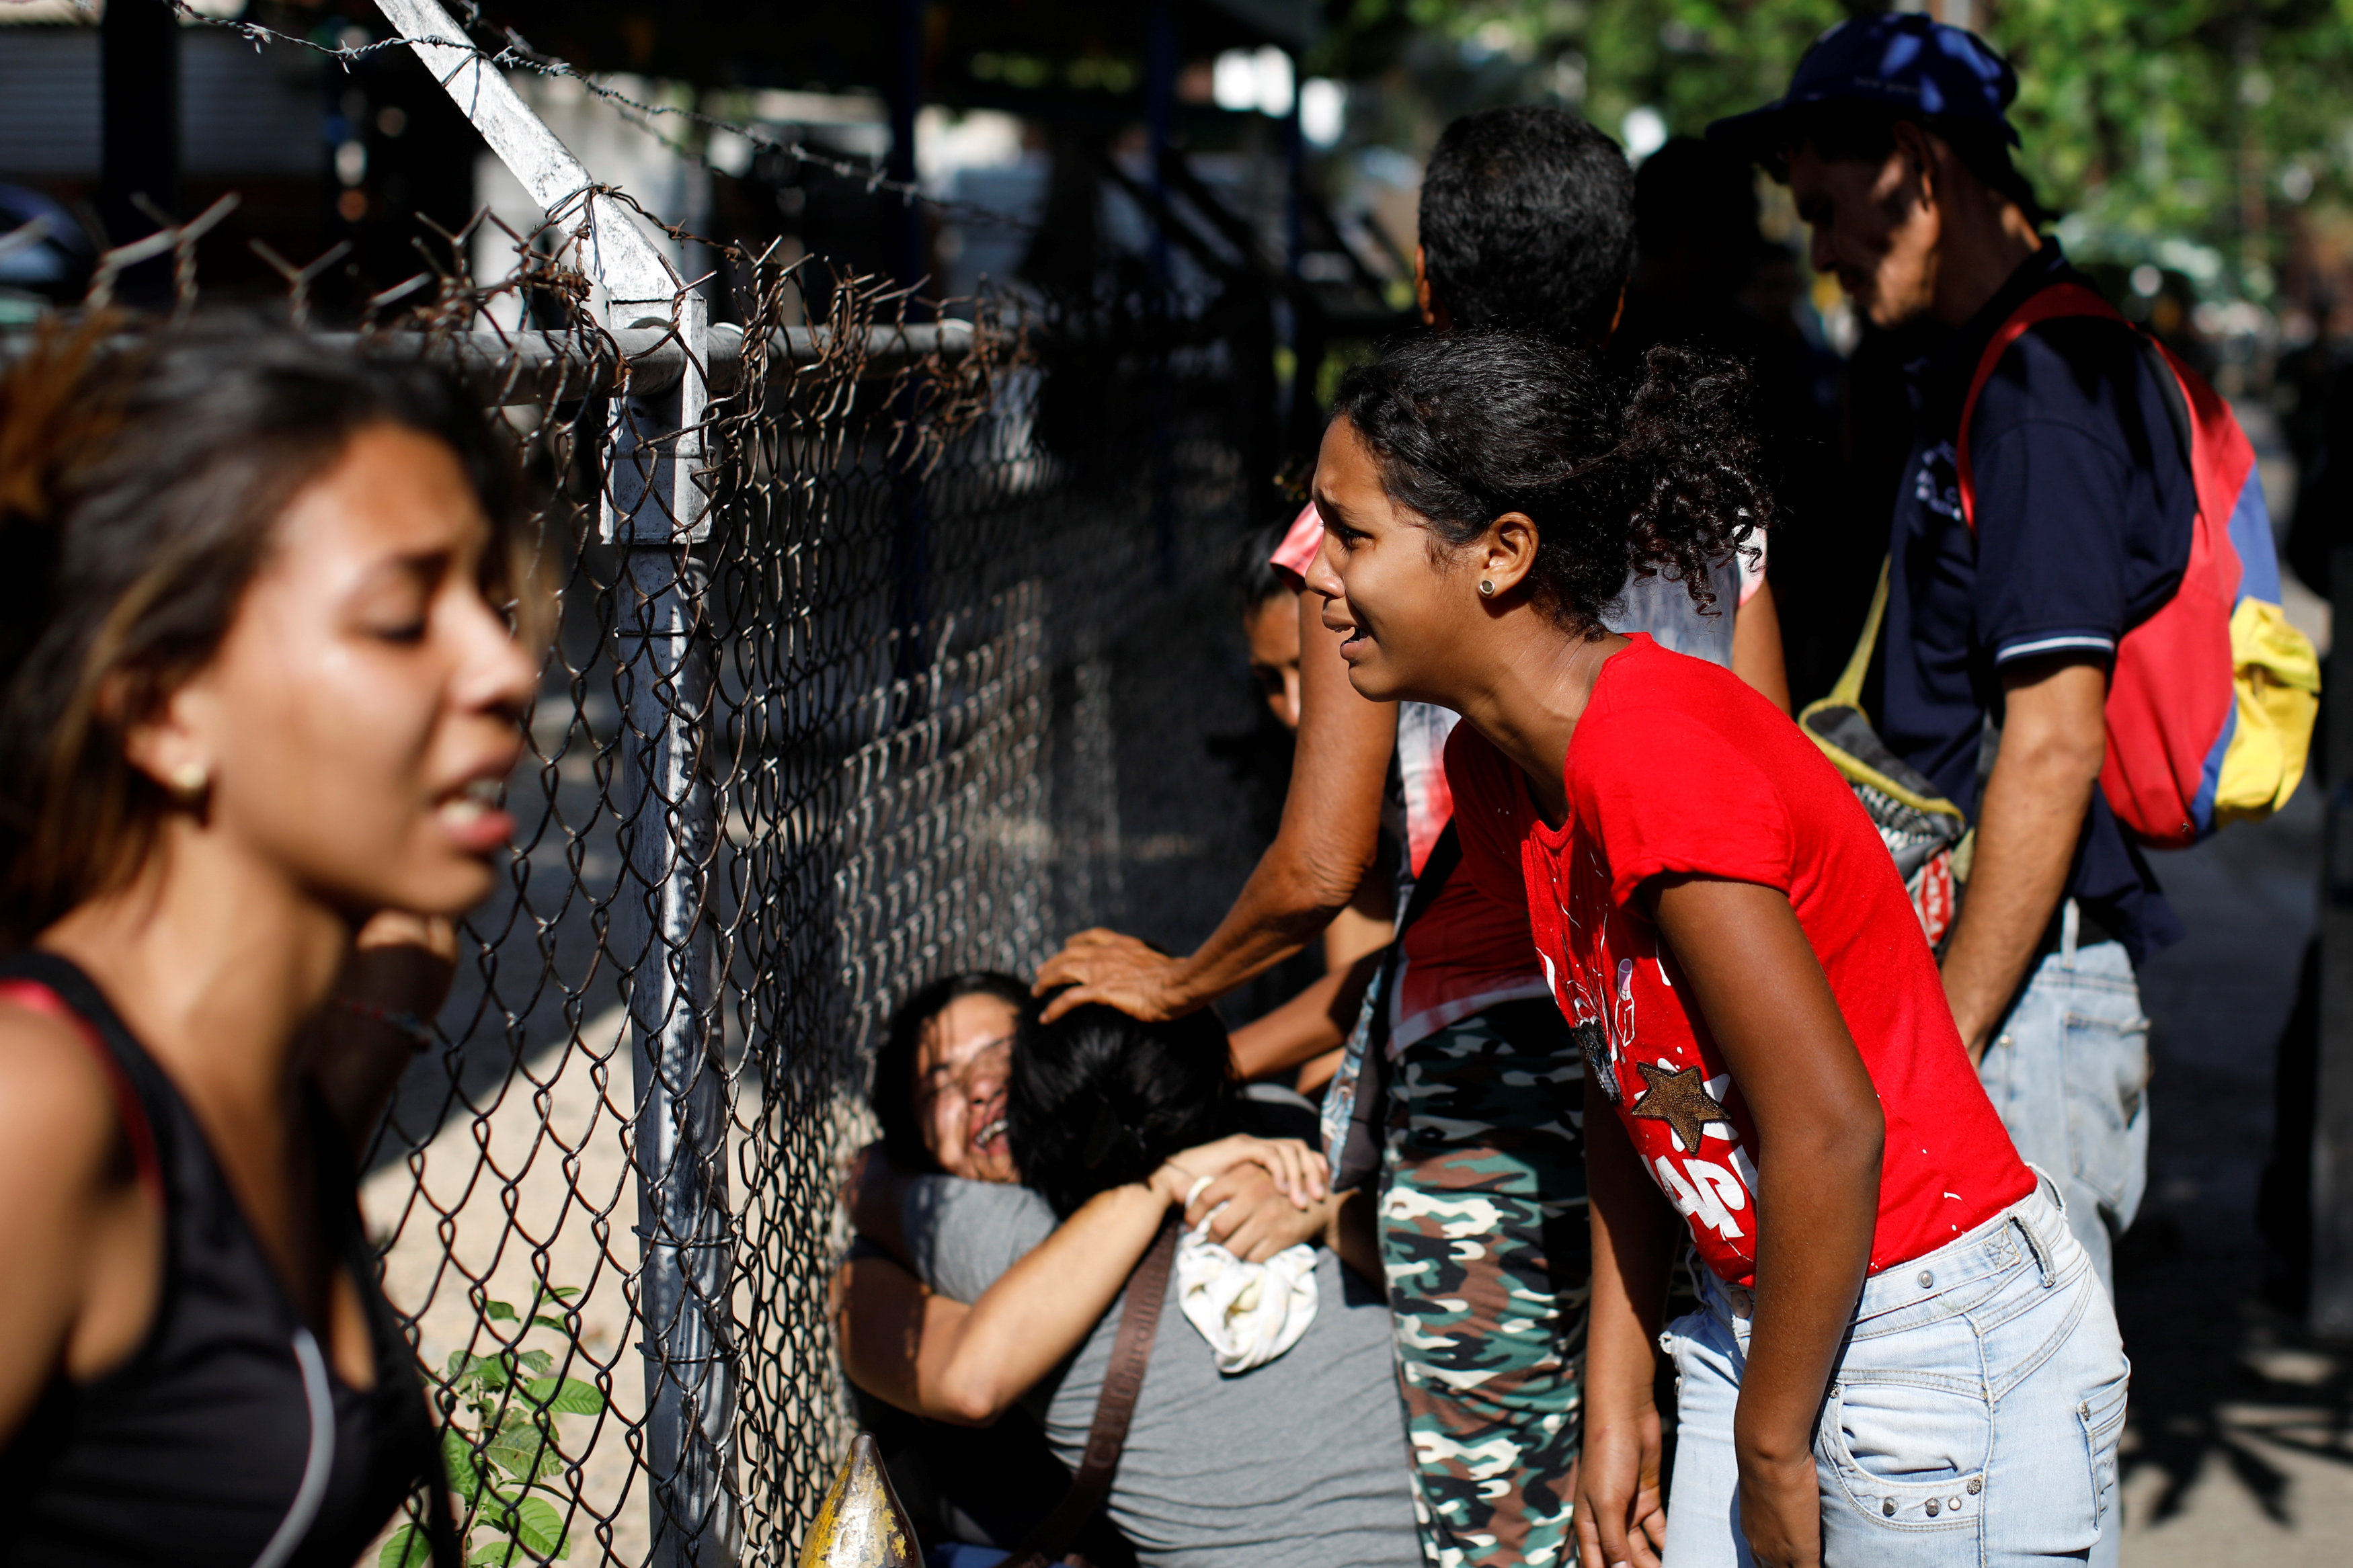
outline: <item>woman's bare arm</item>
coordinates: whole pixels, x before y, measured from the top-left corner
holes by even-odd
[[[1577,1476],[1577,1526],[1584,1563],[1657,1568],[1665,1538],[1661,1466],[1661,1419],[1653,1398],[1655,1342],[1666,1291],[1675,1223],[1614,1112],[1598,1101],[1589,1108],[1584,1123],[1593,1256],[1584,1412],[1584,1451]]]
[[[11,1438],[55,1372],[87,1379],[117,1365],[134,1350],[153,1319],[163,1267],[162,1212],[133,1170],[111,1087],[91,1051],[71,1025],[15,1005],[0,1005],[0,1447]]]
[[[849,1368],[862,1387],[919,1415],[963,1425],[987,1426],[1082,1343],[1105,1312],[1154,1239],[1168,1209],[1184,1194],[1167,1191],[1166,1182],[1185,1180],[1165,1165],[1153,1183],[1119,1186],[1097,1194],[990,1286],[978,1301],[954,1312],[934,1308],[929,1291],[919,1313],[911,1307],[885,1259],[859,1259],[844,1270],[844,1346],[858,1348]]]
[[[1819,1409],[1868,1268],[1877,1212],[1884,1123],[1877,1095],[1815,954],[1786,896],[1769,887],[1680,875],[1654,882],[1655,918],[1755,1122],[1758,1137],[1755,1318],[1735,1421],[1743,1528],[1760,1568],[1810,1568],[1820,1562],[1820,1500],[1811,1445]]]
[[[1086,1340],[1156,1237],[1168,1209],[1194,1196],[1196,1221],[1226,1197],[1264,1190],[1265,1200],[1233,1205],[1227,1230],[1247,1225],[1238,1253],[1261,1257],[1331,1230],[1340,1205],[1322,1191],[1320,1161],[1296,1142],[1235,1136],[1179,1153],[1147,1180],[1098,1193],[967,1306],[907,1296],[908,1272],[888,1259],[855,1259],[839,1277],[837,1307],[845,1347],[857,1347],[849,1370],[861,1387],[917,1414],[965,1425],[987,1426]]]
[[[1385,947],[1359,956],[1346,970],[1324,976],[1277,1008],[1232,1032],[1229,1041],[1236,1073],[1245,1080],[1260,1079],[1301,1065],[1345,1043],[1364,995],[1386,954]]]
[[[1735,674],[1788,714],[1792,707],[1786,668],[1784,647],[1772,587],[1769,581],[1760,584],[1747,603],[1738,607],[1735,623],[1732,668]]]
[[[1147,1022],[1175,1017],[1204,1006],[1301,950],[1353,899],[1375,860],[1386,774],[1396,742],[1396,708],[1370,701],[1354,691],[1338,649],[1342,637],[1323,626],[1316,595],[1302,595],[1302,716],[1290,788],[1276,841],[1262,856],[1238,900],[1208,939],[1192,954],[1179,959],[1157,952],[1134,938],[1098,929],[1077,933],[1038,973],[1039,994],[1069,985],[1045,1010],[1048,1021],[1083,1003],[1105,1003]]]
[[[892,1259],[868,1256],[849,1259],[835,1278],[832,1300],[838,1340],[847,1373],[856,1386],[900,1409],[934,1418],[971,1424],[926,1406],[923,1357],[925,1345],[950,1346],[972,1308],[929,1290],[906,1267]]]
[[[1388,944],[1395,932],[1395,883],[1387,868],[1376,865],[1366,875],[1347,906],[1335,914],[1324,931],[1321,942],[1327,972],[1345,971],[1366,954]]]

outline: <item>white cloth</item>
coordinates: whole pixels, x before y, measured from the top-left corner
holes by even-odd
[[[1314,1320],[1319,1301],[1314,1248],[1306,1244],[1294,1245],[1262,1263],[1244,1262],[1221,1245],[1207,1239],[1208,1215],[1201,1224],[1180,1239],[1173,1266],[1180,1310],[1212,1349],[1219,1371],[1229,1375],[1246,1372],[1276,1359],[1296,1344]],[[1196,1194],[1207,1181],[1195,1184]]]

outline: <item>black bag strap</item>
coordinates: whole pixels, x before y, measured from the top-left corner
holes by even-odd
[[[1399,935],[1425,914],[1461,860],[1461,850],[1457,825],[1451,817],[1431,849],[1416,881],[1398,928]]]
[[[1169,1220],[1129,1277],[1117,1334],[1081,1465],[1061,1500],[1014,1550],[1006,1568],[1050,1568],[1106,1500],[1119,1463],[1148,1363],[1173,1265],[1179,1226]]]
[[[1404,933],[1430,909],[1461,859],[1461,845],[1456,823],[1450,820],[1423,864],[1388,949],[1364,1001],[1366,1038],[1346,1126],[1331,1155],[1334,1189],[1345,1190],[1373,1180],[1379,1171],[1387,1140],[1388,1068],[1388,1054],[1393,989],[1402,960]]]
[[[1403,959],[1404,934],[1428,912],[1460,862],[1461,851],[1457,826],[1451,817],[1430,852],[1416,880],[1377,981],[1377,1004],[1367,1048],[1386,1048],[1389,1030],[1390,992]]]

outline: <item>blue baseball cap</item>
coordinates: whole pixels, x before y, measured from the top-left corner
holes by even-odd
[[[2000,130],[2011,145],[2021,140],[2003,112],[2018,93],[2017,75],[2007,60],[1989,45],[1968,30],[1936,22],[1917,11],[1866,15],[1841,23],[1820,35],[1799,63],[1783,97],[1753,111],[1715,121],[1706,129],[1709,140],[1769,157],[1791,113],[1813,106],[1841,102],[1866,103],[1927,119],[1975,122]]]

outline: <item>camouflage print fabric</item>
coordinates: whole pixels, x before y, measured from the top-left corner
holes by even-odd
[[[1570,1480],[1580,1441],[1580,1377],[1589,1301],[1590,1253],[1581,1137],[1583,1074],[1580,1055],[1549,1000],[1503,1005],[1406,1047],[1393,1074],[1379,1228],[1416,1474],[1415,1504],[1425,1562],[1434,1568],[1556,1568],[1574,1560]]]

